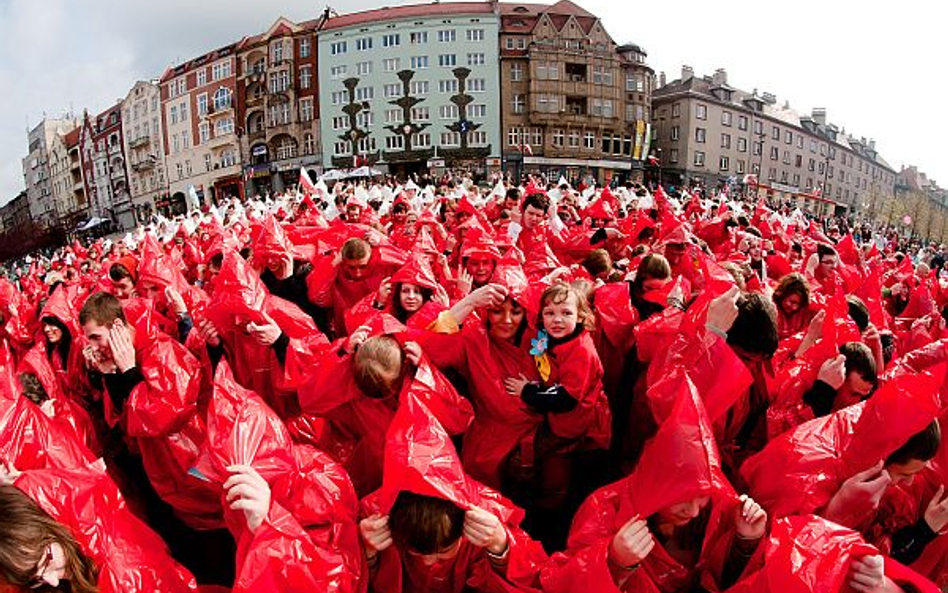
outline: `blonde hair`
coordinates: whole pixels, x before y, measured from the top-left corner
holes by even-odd
[[[388,395],[400,376],[404,359],[402,350],[398,342],[390,336],[375,336],[367,339],[360,345],[353,358],[352,369],[354,381],[361,391],[369,397],[382,398]]]
[[[576,300],[578,318],[578,322],[582,323],[588,329],[593,329],[595,322],[595,318],[590,308],[584,291],[574,284],[568,284],[561,281],[557,281],[545,289],[540,297],[540,310],[538,314],[537,327],[543,327],[542,317],[543,309],[550,304],[559,304],[565,302],[572,294]]]

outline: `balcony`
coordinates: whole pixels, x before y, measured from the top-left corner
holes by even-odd
[[[265,127],[261,127],[258,129],[253,129],[248,132],[247,138],[249,143],[252,143],[259,140],[265,140],[267,135],[267,131]]]
[[[139,161],[131,164],[132,169],[137,172],[141,172],[150,170],[154,168],[157,159],[154,156],[150,155]]]
[[[244,73],[244,77],[245,85],[249,86],[254,83],[263,83],[266,78],[266,73],[264,68],[260,67],[254,67],[254,68]]]
[[[216,136],[210,139],[207,143],[208,148],[213,150],[225,147],[229,145],[236,147],[237,143],[235,134],[231,133],[218,136]]]
[[[150,136],[146,135],[138,138],[129,142],[129,147],[132,149],[136,149],[146,147],[150,144]]]
[[[217,119],[226,116],[233,116],[233,105],[229,104],[219,109],[215,106],[209,103],[207,111],[207,117],[210,119]]]

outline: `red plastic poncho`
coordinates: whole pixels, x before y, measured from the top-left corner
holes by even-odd
[[[58,353],[52,353],[48,357],[64,395],[81,405],[86,405],[91,395],[91,387],[88,381],[88,375],[82,350],[86,343],[84,335],[78,323],[78,317],[75,307],[76,302],[85,298],[85,294],[77,288],[61,285],[55,290],[46,303],[40,315],[41,320],[46,317],[53,317],[59,320],[69,331],[70,348],[66,361],[62,361]]]
[[[233,592],[333,591],[342,593],[358,591],[363,562],[356,522],[359,503],[346,473],[324,453],[306,446],[294,444],[282,422],[258,395],[239,386],[235,381],[226,362],[221,362],[216,371],[213,395],[208,415],[208,441],[197,470],[219,487],[229,476],[228,465],[239,464],[253,466],[271,487],[271,508],[268,516],[257,532],[249,532],[242,512],[225,511],[228,525],[238,542],[238,573]]]
[[[899,377],[887,383],[868,400],[843,409],[830,415],[807,422],[773,440],[761,452],[745,461],[741,474],[752,496],[775,517],[818,512],[829,502],[840,486],[847,478],[874,465],[889,455],[938,416],[941,405],[936,382],[929,374]],[[846,522],[849,526],[859,526],[873,509],[854,509]]]
[[[716,591],[715,581],[721,576],[733,535],[733,517],[736,496],[720,469],[720,461],[709,420],[693,385],[687,379],[680,384],[674,409],[653,439],[649,441],[632,475],[593,493],[583,504],[574,518],[566,552],[555,554],[543,572],[544,590],[548,593],[619,592],[607,565],[607,554],[615,534],[634,516],[646,518],[669,506],[706,496],[711,498],[711,510],[697,567],[685,567],[675,559],[658,543],[637,571],[631,573],[622,590],[656,593],[686,591],[700,581],[705,588]]]
[[[584,330],[578,336],[563,343],[551,346],[548,352],[551,366],[551,372],[548,383],[561,385],[579,404],[570,412],[548,414],[547,418],[552,433],[561,438],[581,441],[580,446],[585,449],[608,448],[611,436],[611,414],[608,401],[602,386],[603,369],[590,334]]]
[[[434,566],[426,566],[417,558],[404,553],[395,545],[380,553],[378,570],[370,577],[369,590],[392,593],[432,591],[458,593],[472,590],[490,593],[539,592],[539,570],[547,558],[541,546],[519,528],[524,513],[500,494],[471,479],[465,474],[448,434],[420,398],[410,393],[404,400],[389,428],[386,438],[385,466],[382,488],[362,502],[365,514],[388,514],[400,492],[405,491],[445,499],[466,510],[476,507],[488,511],[499,518],[507,531],[508,559],[505,575],[491,566],[484,551],[462,537],[456,557],[438,561]],[[433,582],[433,575],[440,575],[445,580]]]
[[[129,510],[115,485],[106,473],[104,463],[98,462],[69,469],[50,469],[26,471],[15,481],[15,486],[24,492],[57,521],[66,527],[99,569],[98,584],[101,593],[178,593],[197,592],[198,588],[193,576],[170,556],[164,541]]]

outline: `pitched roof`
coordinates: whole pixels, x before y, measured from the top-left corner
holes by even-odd
[[[438,16],[469,14],[487,14],[492,13],[493,9],[490,2],[452,2],[442,3],[437,2],[429,4],[423,4],[381,8],[331,17],[326,23],[322,30],[333,30],[382,21]]]

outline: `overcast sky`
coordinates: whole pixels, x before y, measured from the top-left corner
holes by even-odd
[[[666,71],[669,81],[678,77],[682,63],[693,66],[698,76],[725,67],[733,87],[771,92],[802,113],[825,106],[829,120],[859,137],[875,138],[879,152],[895,169],[914,163],[944,186],[948,185],[948,165],[943,140],[948,139],[945,94],[948,89],[944,65],[947,10],[937,2],[865,3],[849,1],[801,0],[777,3],[758,0],[631,2],[627,0],[576,0],[582,7],[599,16],[617,43],[634,42],[645,48],[655,72]],[[166,67],[265,29],[281,14],[296,21],[317,17],[325,5],[307,0],[267,0],[261,1],[195,0],[0,0],[0,88],[3,95],[0,123],[0,204],[12,199],[24,186],[20,161],[27,151],[26,132],[46,115],[57,116],[65,110],[99,112],[125,96],[136,80],[157,78]],[[339,13],[407,3],[394,0],[328,0]]]

